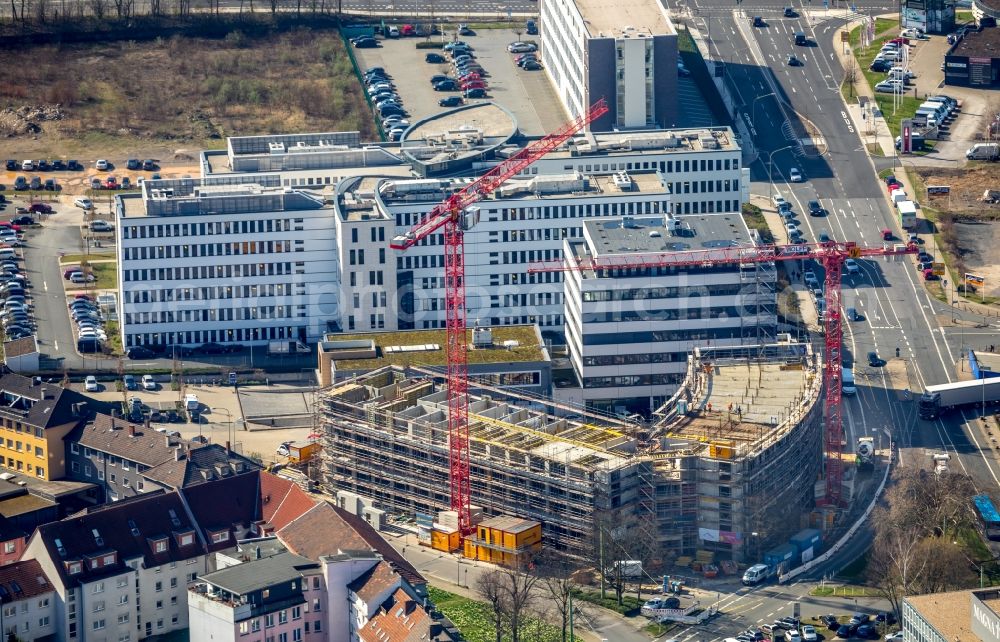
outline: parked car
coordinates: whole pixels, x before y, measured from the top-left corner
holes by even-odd
[[[70,171],[79,171],[83,169],[82,164],[78,160],[72,159],[67,161],[67,169]]]
[[[126,168],[130,170],[138,170],[141,165],[139,159],[128,159],[126,163]]]
[[[100,171],[105,171],[109,169],[110,165],[108,161],[104,159],[98,159],[95,164],[95,168]]]
[[[99,390],[99,386],[95,376],[91,375],[85,378],[85,390],[88,392],[95,392]]]
[[[42,183],[41,178],[37,176],[33,176],[30,180],[30,190],[42,190]]]
[[[521,65],[523,70],[530,71],[537,71],[543,69],[542,65],[538,62],[533,60],[530,60]]]
[[[143,346],[134,346],[127,349],[126,354],[127,357],[132,360],[138,360],[151,359],[155,357],[155,353],[149,349]],[[145,385],[145,375],[143,378],[143,382]]]
[[[446,107],[453,107],[461,105],[463,103],[463,99],[458,96],[449,96],[439,100],[439,106]]]
[[[509,44],[507,48],[508,52],[513,53],[523,53],[535,51],[538,49],[534,44],[530,43],[522,42],[514,42]]]
[[[526,33],[529,35],[537,35],[538,33],[537,25],[535,21],[531,19],[526,21]]]
[[[53,211],[52,207],[46,203],[36,202],[38,203],[33,203],[29,206],[28,211],[35,213],[51,214]]]
[[[867,352],[867,357],[868,365],[872,367],[879,367],[884,366],[886,362],[878,356],[877,352],[873,351]],[[860,622],[856,622],[854,618],[852,618],[851,624],[857,624]]]
[[[802,174],[798,168],[792,167],[789,171],[789,182],[803,182],[804,178]]]
[[[485,88],[471,88],[464,91],[465,98],[486,98],[486,92]]]
[[[147,171],[155,170],[156,166],[155,161],[151,159],[146,159],[142,161],[142,170]]]
[[[438,82],[434,86],[434,91],[454,91],[458,89],[458,87],[454,80],[449,79]]]
[[[142,385],[144,390],[157,390],[157,384],[152,375],[147,374],[142,376]]]
[[[137,389],[138,387],[136,380],[134,376],[130,374],[126,374],[123,378],[123,384],[126,390],[132,391]]]
[[[425,62],[435,64],[445,63],[445,58],[441,54],[435,53],[427,53],[425,56]]]

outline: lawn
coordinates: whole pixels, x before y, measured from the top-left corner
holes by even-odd
[[[490,608],[487,603],[477,601],[429,586],[428,595],[437,608],[456,625],[467,642],[496,642],[495,632],[490,622]],[[558,628],[529,617],[525,629],[533,632],[537,626],[540,632],[531,639],[541,642],[557,642],[562,639]],[[511,638],[506,636],[502,639],[506,642]]]
[[[599,592],[589,591],[574,589],[574,599],[589,602],[608,609],[622,614],[626,614],[640,608],[643,604],[633,595],[623,595],[623,605],[618,605],[614,590],[606,590],[606,596],[603,600]]]
[[[97,279],[93,284],[94,288],[115,290],[117,287],[117,263],[94,262],[88,264],[91,272]]]

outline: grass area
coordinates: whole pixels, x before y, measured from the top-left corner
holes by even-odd
[[[490,607],[487,603],[477,601],[429,586],[428,595],[437,608],[456,625],[467,642],[496,642],[495,632],[489,620]],[[562,639],[558,628],[533,618],[527,618],[525,629],[539,632],[530,638],[542,642],[556,642]],[[504,642],[510,640],[509,636],[504,636]]]
[[[764,243],[771,244],[775,243],[773,235],[764,217],[760,208],[754,205],[748,203],[743,205],[742,215],[747,226],[751,229],[759,232]]]
[[[113,251],[109,253],[72,254],[67,254],[60,257],[60,263],[68,265],[71,264],[78,264],[85,261],[90,261],[110,259],[116,259],[116,255]]]
[[[623,595],[623,604],[619,606],[613,590],[607,590],[605,599],[602,600],[599,592],[589,591],[574,589],[573,594],[575,599],[585,601],[608,609],[623,614],[627,614],[641,607],[643,603],[637,599],[634,595]]]
[[[856,585],[842,585],[832,586],[831,585],[814,587],[808,595],[820,597],[842,597],[846,598],[869,597],[878,595],[874,590],[864,586]]]
[[[251,37],[237,30],[220,39],[177,36],[149,41],[124,41],[28,46],[11,49],[5,59],[14,67],[33,70],[0,84],[0,103],[13,109],[28,105],[60,104],[61,120],[44,121],[40,139],[103,142],[92,147],[121,148],[139,141],[148,146],[150,142],[189,143],[197,147],[219,147],[226,136],[284,132],[360,130],[362,139],[371,139],[375,131],[361,90],[339,32],[298,29],[280,33]]]
[[[105,322],[105,330],[107,337],[106,347],[110,350],[113,355],[119,355],[123,354],[123,347],[121,341],[120,330],[118,322],[112,321]]]
[[[417,365],[434,366],[445,365],[447,339],[445,330],[417,330],[409,331],[337,335],[333,340],[340,341],[358,340],[375,341],[378,357],[371,359],[352,359],[343,363],[342,367],[353,369],[365,369],[381,367],[387,365]],[[492,329],[493,348],[469,350],[468,359],[469,364],[484,363],[537,361],[543,357],[534,326],[510,326]],[[416,346],[421,345],[438,345],[437,350],[386,353],[384,349],[393,346]],[[502,347],[505,341],[517,341],[517,347],[508,349]],[[472,330],[468,329],[468,344],[472,343]]]
[[[677,623],[663,623],[651,622],[642,629],[653,638],[658,637],[672,630],[677,627]]]
[[[88,265],[91,273],[96,277],[96,281],[91,285],[95,288],[108,289],[117,289],[117,263],[112,263],[90,262]]]

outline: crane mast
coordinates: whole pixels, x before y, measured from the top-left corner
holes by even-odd
[[[468,414],[468,348],[465,283],[464,233],[475,224],[475,217],[468,208],[494,192],[500,185],[567,141],[570,137],[610,110],[604,98],[593,104],[587,112],[571,121],[558,130],[528,145],[518,153],[498,165],[433,208],[406,234],[394,237],[389,244],[392,249],[404,251],[443,228],[445,260],[446,355],[447,364],[450,506],[458,515],[460,533],[463,538],[473,531],[471,516],[470,456]]]
[[[844,264],[847,259],[881,256],[898,256],[918,253],[918,247],[912,243],[905,246],[874,248],[859,247],[855,242],[828,242],[813,244],[743,246],[665,253],[650,253],[601,257],[586,257],[575,263],[564,259],[529,265],[529,273],[560,271],[603,271],[662,267],[683,268],[814,259],[825,269],[824,294],[827,304],[823,324],[825,333],[822,375],[824,387],[824,421],[823,442],[826,459],[825,493],[824,504],[835,507],[842,505],[842,451],[843,437],[841,380],[842,376],[842,347],[841,280]]]

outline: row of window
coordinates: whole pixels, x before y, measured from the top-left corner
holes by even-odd
[[[93,470],[90,464],[84,464],[82,468],[83,475],[88,478],[93,476]],[[106,477],[105,472],[102,468],[96,468],[96,476],[98,480],[104,481]],[[73,461],[71,464],[71,471],[74,473],[81,473],[81,467],[79,462]],[[141,479],[136,479],[136,490],[140,491],[144,490],[144,481]],[[121,486],[126,487],[131,487],[131,483],[129,477],[122,477]],[[108,475],[110,483],[118,483],[116,473],[111,473]]]
[[[626,334],[618,333],[597,333],[585,334],[583,338],[583,345],[620,345],[626,338],[629,343],[658,343],[672,341],[702,341],[736,339],[741,339],[741,329],[737,327],[727,327],[714,329],[703,328],[651,331],[634,331]]]
[[[229,256],[286,253],[292,252],[292,241],[287,240],[279,241],[250,241],[214,244],[194,244],[129,247],[123,249],[124,260],[145,260],[202,257]],[[304,251],[303,241],[295,241],[295,251],[300,252]]]
[[[128,239],[162,238],[196,236],[201,237],[210,235],[267,233],[276,232],[287,232],[292,230],[293,219],[265,219],[263,220],[241,220],[194,223],[161,224],[147,225],[126,225],[122,227],[123,238]],[[303,219],[294,219],[294,223],[298,225],[303,223]]]
[[[138,282],[203,279],[227,279],[245,277],[279,276],[292,274],[292,262],[269,262],[263,263],[212,265],[204,265],[189,267],[132,269],[123,270],[124,282]],[[305,274],[304,262],[295,262],[295,274]]]
[[[125,333],[126,347],[142,345],[149,346],[178,345],[199,345],[210,342],[223,343],[299,338],[299,330],[304,328],[289,326],[273,327],[247,328],[166,332]]]
[[[756,306],[744,306],[742,310],[732,306],[722,306],[718,307],[687,307],[680,309],[654,310],[639,310],[617,311],[586,313],[582,315],[583,323],[670,321],[700,319],[731,318],[757,314],[759,310]]]
[[[732,296],[740,293],[742,286],[738,284],[724,284],[722,285],[709,285],[665,287],[634,288],[606,290],[589,290],[582,293],[583,302],[597,302],[681,298],[694,298],[718,296]]]
[[[19,459],[8,457],[6,460],[6,465],[8,469],[19,471],[25,471],[30,474],[33,474],[41,479],[45,479],[45,468],[40,466],[36,467]],[[4,458],[0,457],[0,462],[2,462]]]
[[[22,447],[24,453],[29,455],[34,454],[35,457],[44,458],[44,449],[39,446],[32,447],[31,445],[26,443],[24,444],[20,441],[7,439],[4,445],[4,440],[0,440],[0,448],[4,447],[7,449],[14,450],[17,452],[22,452]]]
[[[17,604],[10,604],[3,607],[3,618],[15,617],[17,614],[18,608]],[[50,600],[48,597],[37,600],[37,608],[40,609],[48,608],[50,604]],[[28,614],[30,607],[30,603],[26,600],[21,602],[20,611],[23,614]]]
[[[644,386],[653,385],[677,385],[683,382],[685,376],[684,372],[675,374],[653,374],[600,377],[583,377],[583,388],[598,388]]]
[[[685,351],[683,352],[674,352],[652,353],[587,356],[583,357],[582,362],[584,366],[607,366],[630,365],[657,363],[686,362],[689,353]]]
[[[4,630],[9,639],[17,639],[17,635],[27,635],[31,629],[31,622],[26,620],[27,621],[22,622],[20,627],[16,624],[12,624],[5,627]],[[39,617],[37,626],[41,629],[50,626],[51,621],[49,616]],[[6,616],[6,607],[5,609],[5,618]]]
[[[228,308],[214,308],[195,310],[167,310],[155,312],[126,312],[124,316],[126,326],[134,324],[144,324],[190,322],[204,322],[258,320],[283,319],[293,318],[293,306],[267,306]],[[305,306],[298,306],[297,317],[306,317]]]
[[[44,430],[40,427],[30,426],[19,421],[16,421],[9,418],[4,418],[2,426],[5,429],[20,433],[34,434],[35,438],[44,438]],[[13,399],[5,399],[4,401],[9,403],[13,401]]]
[[[142,303],[165,302],[199,300],[213,300],[285,296],[292,296],[293,286],[304,287],[302,283],[270,283],[236,286],[212,286],[187,288],[137,289],[125,290],[124,295],[125,303]]]

